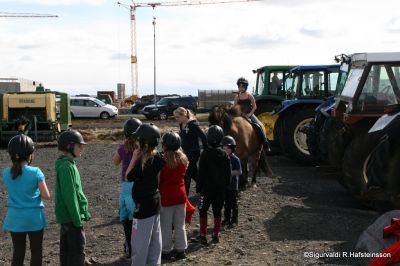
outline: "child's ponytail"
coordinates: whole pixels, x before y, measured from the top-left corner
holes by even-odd
[[[26,160],[19,158],[18,159],[16,155],[12,155],[11,159],[13,163],[13,164],[11,168],[12,179],[15,180],[18,176],[22,174],[22,162]]]

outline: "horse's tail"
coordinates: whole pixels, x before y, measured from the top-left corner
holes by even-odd
[[[267,159],[266,152],[264,149],[261,153],[258,166],[259,170],[261,170],[267,175],[265,176],[272,177],[273,175],[273,173],[270,167],[269,166]]]

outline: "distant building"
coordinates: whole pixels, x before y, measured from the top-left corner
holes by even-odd
[[[123,83],[118,83],[117,86],[117,99],[121,100],[125,99],[125,84]]]
[[[40,83],[41,82],[35,81],[34,81],[22,78],[0,78],[0,93],[15,92],[23,92],[36,91],[36,87],[38,87]]]

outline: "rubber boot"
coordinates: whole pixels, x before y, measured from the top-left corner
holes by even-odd
[[[207,242],[207,237],[206,239],[207,231],[207,217],[200,217],[200,243],[205,244],[206,246]]]
[[[214,230],[212,238],[214,244],[215,243],[219,243],[219,235],[221,228],[221,217],[215,217],[214,220]]]
[[[207,232],[207,217],[200,217],[200,235],[206,236]]]

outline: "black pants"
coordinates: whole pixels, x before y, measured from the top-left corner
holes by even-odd
[[[83,227],[75,227],[72,223],[62,224],[61,223],[60,240],[60,266],[85,266],[85,253],[84,253],[86,242],[85,233]]]
[[[185,183],[186,194],[189,195],[190,187],[191,183],[191,179],[192,179],[197,182],[198,170],[197,163],[199,159],[200,155],[200,152],[191,152],[193,153],[188,153],[186,154],[189,160],[189,163],[188,168],[186,172],[185,177],[184,179]]]
[[[31,258],[30,265],[33,266],[38,266],[42,265],[42,254],[43,246],[42,248],[43,238],[43,230],[38,231],[26,232],[11,232],[11,236],[13,245],[13,249],[12,266],[20,266],[24,265],[24,261],[26,248],[26,235],[28,235],[30,243]]]
[[[238,191],[234,190],[226,190],[225,193],[224,218],[227,223],[238,223],[238,203],[237,201]]]
[[[133,220],[125,220],[123,223],[125,237],[127,248],[128,246],[128,250],[125,251],[128,253],[130,257],[132,249],[131,247],[131,243],[132,225]]]
[[[210,206],[212,206],[212,209],[214,218],[220,218],[222,215],[222,209],[224,202],[224,193],[214,193],[212,194],[207,194],[202,197],[199,213],[201,218],[202,217],[207,217],[207,213]]]

